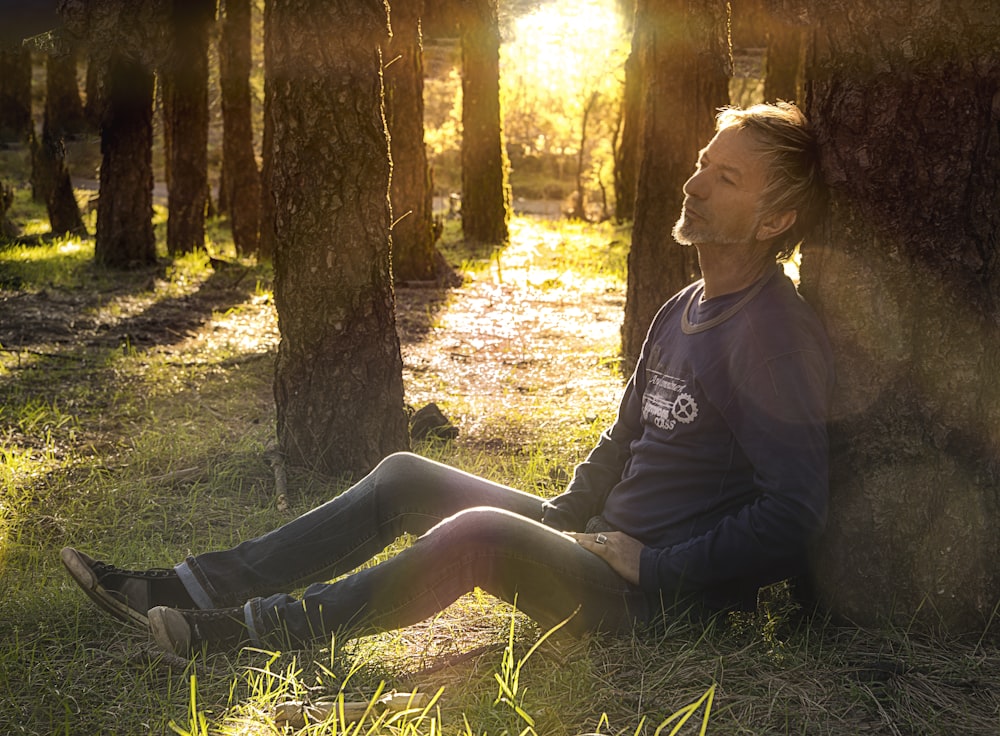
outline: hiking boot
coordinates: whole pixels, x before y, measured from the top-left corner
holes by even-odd
[[[148,626],[148,610],[156,606],[166,605],[184,608],[190,608],[195,606],[175,571],[170,569],[154,569],[139,571],[126,570],[93,559],[87,555],[67,546],[61,552],[61,559],[71,577],[98,606],[113,616],[125,622]]]
[[[204,645],[211,650],[237,649],[242,645],[250,643],[249,631],[245,623],[243,607],[200,610],[181,610],[163,606],[149,610],[149,629],[156,643],[161,649],[181,657],[188,657],[195,653]]]

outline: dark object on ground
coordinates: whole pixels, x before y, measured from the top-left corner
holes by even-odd
[[[410,422],[410,432],[412,440],[422,440],[430,437],[440,439],[455,439],[458,435],[459,431],[442,412],[435,403],[430,403],[414,413]]]

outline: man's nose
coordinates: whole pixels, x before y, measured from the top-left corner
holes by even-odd
[[[706,184],[703,171],[697,169],[689,178],[683,186],[682,190],[687,195],[698,199],[702,199],[707,195]]]

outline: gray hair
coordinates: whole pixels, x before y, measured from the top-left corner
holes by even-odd
[[[792,210],[796,212],[795,222],[789,229],[775,237],[774,248],[776,260],[783,261],[790,257],[796,247],[812,228],[822,215],[826,200],[825,188],[820,170],[819,151],[809,122],[798,107],[788,102],[780,101],[774,104],[757,104],[745,109],[730,107],[722,108],[717,115],[716,130],[733,128],[751,131],[768,161],[768,169],[759,212],[760,216]]]

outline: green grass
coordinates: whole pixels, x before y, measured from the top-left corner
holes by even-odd
[[[996,734],[1000,729],[1000,654],[994,641],[928,639],[897,628],[870,632],[804,614],[779,586],[756,613],[701,622],[675,618],[627,637],[574,639],[557,631],[548,636],[525,617],[484,594],[471,594],[433,620],[400,632],[321,644],[303,652],[218,654],[187,663],[165,658],[149,646],[146,636],[102,615],[62,572],[57,551],[68,543],[123,564],[162,567],[192,552],[224,547],[288,520],[342,489],[328,478],[293,471],[289,497],[279,504],[266,454],[273,441],[272,343],[244,345],[238,327],[264,319],[271,275],[250,263],[236,298],[209,314],[199,336],[177,336],[173,343],[51,342],[0,351],[0,734],[275,734],[275,705],[291,698],[370,700],[391,689],[436,697],[430,707],[389,715],[370,713],[360,725],[345,726],[333,715],[302,730],[307,734],[664,734],[910,734]],[[416,451],[514,486],[542,493],[559,493],[568,473],[612,416],[613,406],[591,417],[565,415],[566,400],[539,392],[531,407],[486,411],[471,398],[452,398],[445,411],[469,419],[457,441],[421,444]],[[196,256],[139,275],[108,274],[92,267],[88,241],[68,249],[65,242],[0,251],[0,276],[17,275],[17,294],[40,294],[114,329],[118,322],[216,287],[218,277]],[[510,250],[518,265],[494,254],[477,273],[546,299],[558,286],[597,280],[621,291],[625,269],[623,235],[608,228],[561,225],[530,232],[536,244]],[[453,240],[451,258],[478,262]]]

